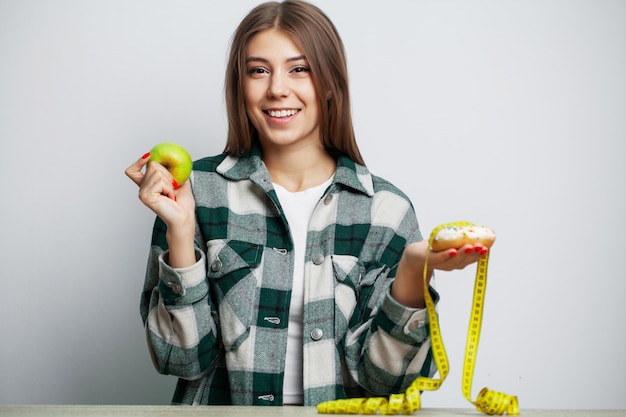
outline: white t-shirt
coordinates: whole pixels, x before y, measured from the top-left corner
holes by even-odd
[[[299,192],[291,192],[277,184],[273,184],[288,222],[293,240],[295,256],[293,282],[289,315],[287,350],[286,357],[283,390],[283,404],[303,404],[303,329],[304,288],[303,284],[304,274],[304,261],[308,226],[313,211],[326,189],[332,183],[332,177],[322,184]]]

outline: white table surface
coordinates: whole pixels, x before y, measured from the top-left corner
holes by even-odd
[[[197,417],[201,416],[238,417],[262,417],[287,416],[291,417],[304,416],[321,416],[314,407],[252,407],[230,406],[201,406],[197,407],[181,406],[126,406],[70,405],[0,405],[0,416],[5,417],[116,417]],[[540,417],[626,417],[626,410],[532,410],[520,409],[520,416]],[[473,409],[429,409],[425,408],[412,415],[420,417],[453,417],[486,416]]]

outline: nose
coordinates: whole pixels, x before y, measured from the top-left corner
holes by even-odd
[[[286,97],[289,91],[288,80],[286,75],[279,72],[275,72],[271,75],[267,93],[269,98]]]

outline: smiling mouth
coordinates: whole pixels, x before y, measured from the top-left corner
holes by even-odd
[[[283,118],[292,116],[298,113],[301,110],[295,109],[290,109],[288,110],[269,110],[265,111],[265,113],[272,117],[279,118]]]

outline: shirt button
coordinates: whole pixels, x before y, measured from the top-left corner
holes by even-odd
[[[212,271],[217,272],[221,270],[223,265],[222,264],[221,260],[217,259],[211,264],[211,267]]]
[[[324,200],[324,204],[327,205],[329,205],[332,201],[333,200],[333,196],[332,194],[328,194],[325,198]]]
[[[324,261],[324,255],[320,254],[316,254],[313,258],[313,260],[312,260],[315,265],[321,265]]]
[[[180,294],[182,289],[181,285],[177,283],[173,283],[171,286],[172,291],[176,294]]]
[[[310,338],[316,341],[319,340],[323,337],[323,331],[317,327],[310,332]]]

